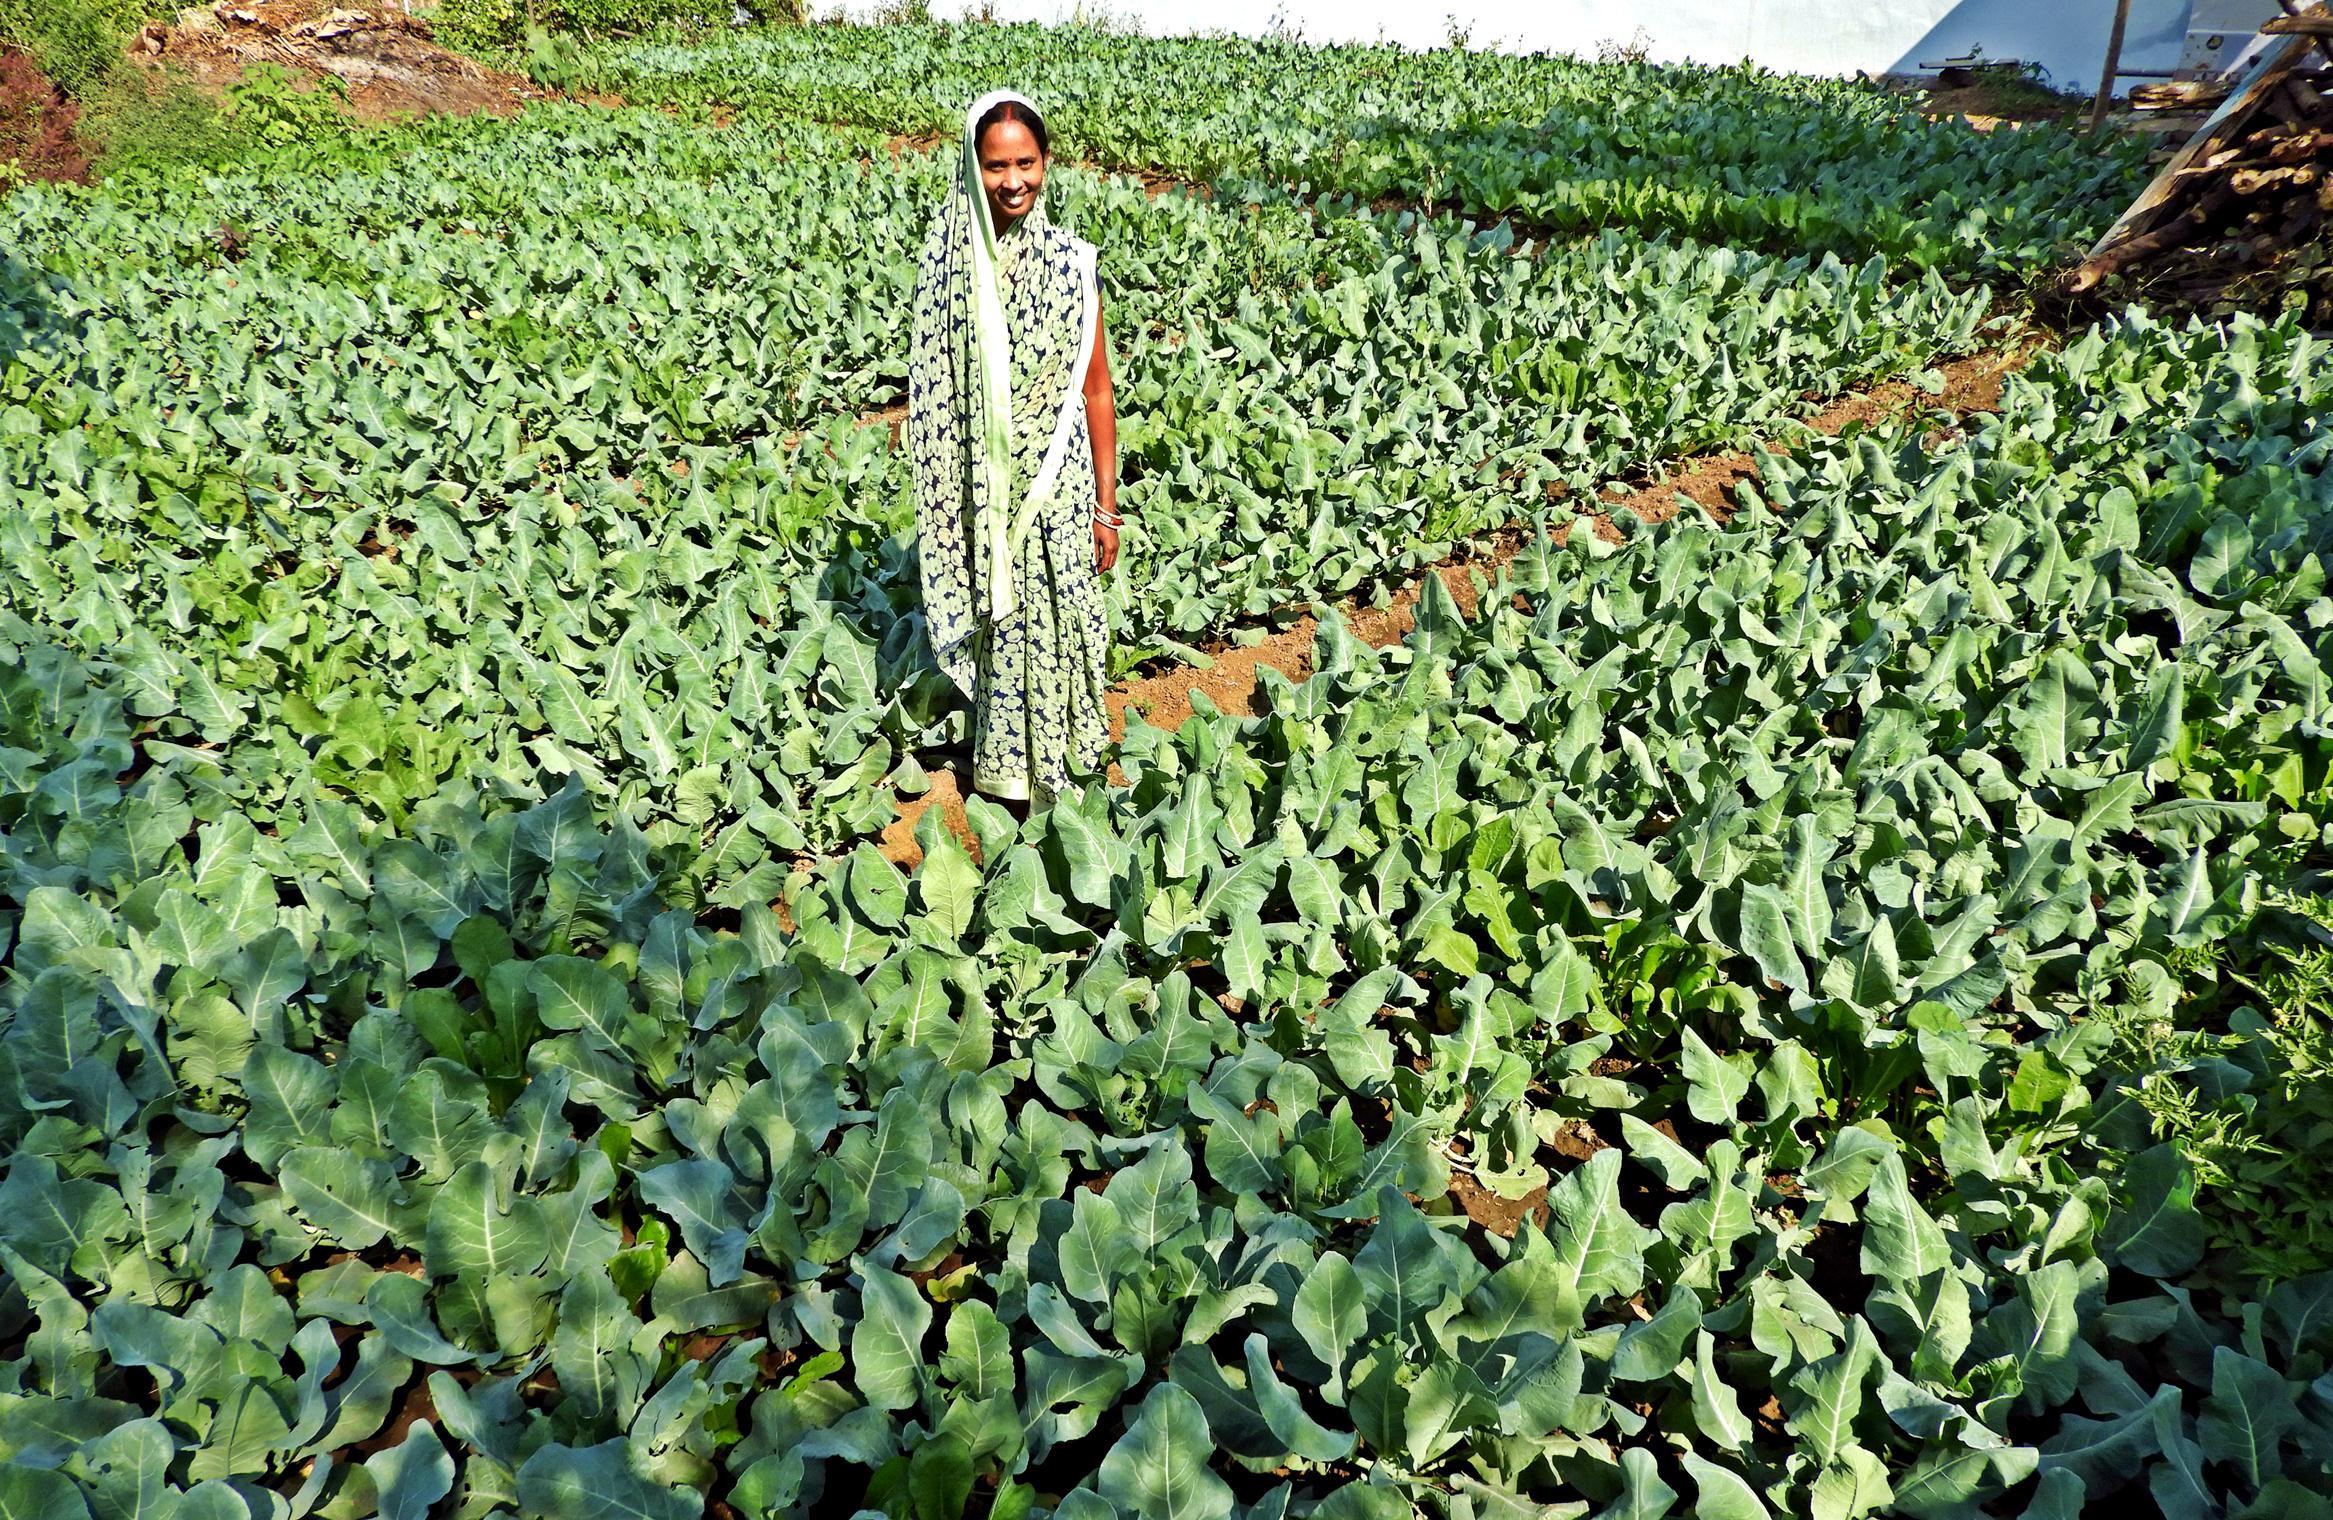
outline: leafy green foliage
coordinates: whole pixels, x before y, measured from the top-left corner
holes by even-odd
[[[133,64],[126,55],[139,28],[149,21],[167,21],[178,8],[157,0],[0,0],[0,44],[20,49],[77,105],[76,134],[96,151],[94,169],[105,177],[223,161],[252,145],[252,133],[230,120],[184,71],[172,65],[154,67],[144,58]]]
[[[2145,1116],[2150,1136],[2171,1142],[2189,1170],[2214,1274],[2234,1289],[2283,1282],[2306,1273],[2333,1252],[2333,1219],[2327,1212],[2326,1146],[2333,1141],[2333,939],[2327,902],[2316,896],[2270,906],[2251,937],[2213,943],[2171,960],[2175,980],[2153,979],[2118,1022],[2119,1062],[2134,1074],[2125,1095]]]
[[[24,49],[56,85],[79,98],[119,69],[123,48],[142,23],[168,14],[168,9],[152,0],[0,0],[0,42]]]
[[[1,378],[0,476],[38,503],[0,522],[9,605],[85,651],[118,655],[167,742],[205,748],[226,785],[278,805],[314,788],[399,826],[449,789],[518,802],[571,775],[658,845],[687,846],[700,899],[736,908],[774,896],[795,853],[834,848],[880,824],[909,752],[960,737],[963,719],[921,646],[902,451],[850,414],[903,393],[899,332],[939,165],[862,161],[865,142],[806,127],[722,128],[568,107],[515,124],[426,125],[395,136],[303,145],[201,183],[28,203],[18,248],[41,277],[40,320],[53,337]],[[1603,240],[1551,250],[1443,222],[1365,221],[1149,196],[1134,182],[1063,176],[1068,213],[1114,249],[1111,295],[1131,533],[1115,591],[1125,662],[1176,651],[1221,622],[1380,586],[1546,500],[1665,454],[1777,424],[1819,394],[1974,343],[1987,297],[1845,266]],[[341,355],[321,385],[314,355]]]
[[[1554,540],[1549,494],[1787,420],[1802,400],[1969,344],[1991,299],[1938,275],[2003,255],[1937,208],[1903,250],[1793,257],[1609,236],[1550,246],[1441,219],[1171,194],[1064,167],[1064,208],[1112,249],[1136,572],[1115,592],[1129,656],[1390,580],[1513,518],[1525,545],[1467,616],[1431,576],[1403,646],[1373,651],[1323,607],[1308,680],[1266,676],[1258,714],[1128,730],[1118,786],[1092,786],[1023,822],[975,798],[970,850],[928,812],[912,876],[863,842],[962,721],[920,655],[897,451],[855,417],[899,395],[898,314],[939,163],[821,128],[567,109],[289,148],[237,174],[14,198],[0,464],[0,1513],[307,1517],[1160,1516],[1794,1515],[2313,1512],[2333,1484],[2333,1271],[2261,1221],[2281,1181],[2245,1169],[2244,1125],[2315,1135],[2314,1090],[2274,1084],[2315,1050],[2316,953],[2295,914],[2328,865],[2326,362],[2292,325],[2100,328],[2009,380],[1998,419],[1803,438],[1762,460],[1731,516]],[[1435,55],[1385,87],[1506,80],[1508,116],[1411,125],[1496,136],[1563,91],[1672,76]],[[1728,74],[1720,103],[1859,120],[1859,92]],[[1337,60],[1252,152],[1293,154],[1366,51]],[[1143,67],[1279,54],[1125,44]],[[1873,116],[1869,143],[1922,160],[1911,125]]]
[[[1773,75],[1753,68],[1667,68],[1451,49],[1317,47],[1282,39],[1125,37],[1090,27],[962,25],[778,28],[704,39],[661,38],[596,52],[600,85],[638,101],[731,105],[906,134],[953,134],[963,105],[1002,78],[1025,81],[1046,109],[1060,153],[1113,166],[1174,174],[1244,193],[1270,187],[1367,203],[1388,194],[1473,215],[1512,216],[1563,236],[1612,229],[1930,269],[2029,274],[2087,243],[2137,190],[2142,150],[2135,140],[2101,144],[2051,124],[1993,133],[1917,120],[1902,99],[1861,84]]]
[[[238,127],[265,143],[283,143],[345,129],[346,83],[333,74],[306,77],[277,65],[261,62],[250,67],[236,83],[228,87],[228,115]]]
[[[321,794],[255,821],[201,751],[152,738],[133,671],[23,641],[1,683],[8,1166],[0,1248],[20,1340],[0,1421],[12,1491],[42,1504],[273,1490],[328,1512],[693,1516],[710,1486],[744,1515],[814,1510],[861,1493],[891,1515],[958,1515],[978,1492],[1063,1515],[1394,1513],[1529,1491],[1630,1513],[1958,1514],[2030,1491],[2075,1506],[2123,1488],[2273,1503],[2324,1484],[2328,1276],[2291,1277],[2241,1315],[2192,1278],[2210,1239],[2181,1153],[2135,1145],[2099,1005],[2251,923],[2260,889],[2322,868],[2245,777],[2324,762],[2311,727],[2318,586],[2214,525],[2290,459],[2316,349],[2290,330],[2173,333],[2141,324],[2075,346],[2012,382],[2004,417],[1956,440],[1909,429],[1811,443],[1778,457],[1734,519],[1529,549],[1472,623],[1432,583],[1406,646],[1375,653],[1326,620],[1307,682],[1269,681],[1267,714],[1128,734],[1125,790],[1092,789],[1021,825],[976,804],[977,862],[931,818],[912,879],[864,850],[823,865],[790,896],[791,931],[756,905],[732,933],[666,906],[687,852],[596,818],[580,786],[512,812],[437,797],[392,830]],[[1543,1202],[1508,1236],[1472,1223],[1449,1188],[1457,1174]],[[370,1443],[415,1386],[437,1416]],[[2333,519],[2306,485],[2302,540]]]
[[[705,0],[441,0],[431,14],[433,33],[449,47],[481,51],[515,44],[532,32],[554,37],[624,37],[672,27],[691,31],[729,24],[734,7]]]

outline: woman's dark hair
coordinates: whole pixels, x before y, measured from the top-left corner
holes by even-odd
[[[975,126],[974,141],[976,149],[991,127],[1007,121],[1019,122],[1026,127],[1034,138],[1043,157],[1050,157],[1049,133],[1041,117],[1034,109],[1019,101],[1007,100],[994,105],[980,117]]]

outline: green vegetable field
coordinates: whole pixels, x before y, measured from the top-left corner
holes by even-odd
[[[1094,1520],[2333,1516],[2333,348],[2284,317],[2041,325],[2030,293],[2144,183],[2143,150],[2042,125],[1978,133],[1857,85],[1728,70],[989,27],[891,26],[536,48],[543,83],[627,102],[321,133],[220,165],[13,191],[0,217],[0,1520],[754,1520],[771,1515]],[[900,408],[914,265],[964,100],[1004,81],[1055,112],[1054,214],[1100,245],[1121,423],[1128,562],[1110,581],[1114,680],[1208,662],[1314,620],[1301,680],[1266,665],[1250,717],[1205,699],[1172,731],[1131,717],[1114,772],[1022,822],[983,800],[921,813],[910,870],[877,838],[962,753],[968,716],[924,644]],[[1674,461],[1755,447],[1721,514],[1673,501]],[[1945,364],[2014,352],[1996,403],[1947,404]],[[1417,587],[1406,638],[1364,640],[1355,620]],[[1885,385],[1913,399],[1839,428],[1807,420]]]

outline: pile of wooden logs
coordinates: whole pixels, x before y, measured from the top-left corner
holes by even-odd
[[[2078,296],[2114,281],[2130,293],[2183,306],[2271,308],[2303,292],[2313,323],[2333,317],[2333,72],[2304,66],[2324,63],[2312,37],[2295,35],[2266,59],[2165,169],[2068,278],[2067,289]]]

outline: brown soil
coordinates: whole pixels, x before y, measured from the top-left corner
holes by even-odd
[[[1467,1172],[1453,1170],[1448,1194],[1469,1220],[1502,1237],[1511,1237],[1526,1217],[1545,1227],[1549,1221],[1548,1186],[1538,1186],[1519,1199],[1508,1199],[1492,1191]],[[1567,1122],[1551,1136],[1541,1153],[1543,1159],[1550,1154],[1572,1164],[1584,1163],[1609,1146],[1586,1122],[1576,1119]]]
[[[901,439],[908,413],[908,405],[904,400],[893,405],[861,416],[856,419],[860,426],[882,426],[886,428],[892,443],[897,444]]]
[[[886,147],[890,157],[895,160],[904,156],[932,151],[955,138],[952,134],[934,131],[917,134],[894,135],[887,140]]]
[[[1211,655],[1213,663],[1205,669],[1180,665],[1155,676],[1137,679],[1105,693],[1113,742],[1123,738],[1130,712],[1153,726],[1174,731],[1193,715],[1192,695],[1200,694],[1224,712],[1243,717],[1256,715],[1255,699],[1261,667],[1270,666],[1298,682],[1308,677],[1316,622],[1305,616],[1250,648],[1232,647]]]
[[[13,163],[15,175],[25,180],[86,183],[93,154],[76,134],[79,111],[26,54],[14,48],[0,47],[0,170]],[[6,188],[7,178],[0,178],[0,189]]]
[[[1203,200],[1212,200],[1216,192],[1211,184],[1162,173],[1146,168],[1116,169],[1101,164],[1088,162],[1081,165],[1095,173],[1126,175],[1134,178],[1143,185],[1147,195],[1154,200],[1170,194],[1186,195]]]
[[[893,444],[901,442],[909,408],[904,400],[895,404],[857,415],[853,420],[860,427],[882,426],[886,429]],[[804,435],[799,432],[784,434],[780,440],[781,447],[790,451],[801,447]],[[828,458],[836,457],[830,445],[825,451]]]
[[[1873,427],[1917,409],[1948,412],[1957,417],[1997,411],[2005,376],[2022,367],[2031,355],[2020,348],[1988,351],[1940,365],[1943,389],[1933,396],[1907,381],[1893,381],[1834,399],[1803,424],[1817,433],[1835,437],[1853,423]],[[1610,543],[1624,538],[1605,509],[1623,505],[1648,524],[1675,517],[1684,497],[1721,523],[1731,518],[1736,485],[1759,478],[1753,451],[1736,451],[1673,461],[1656,482],[1652,472],[1602,487],[1597,494],[1603,509],[1584,512],[1581,518]],[[1511,526],[1498,533],[1484,556],[1446,563],[1437,570],[1461,612],[1470,619],[1477,613],[1476,574],[1489,584],[1529,539],[1519,527]],[[1421,581],[1401,589],[1384,608],[1353,610],[1347,615],[1356,636],[1373,647],[1390,647],[1409,633]],[[1566,523],[1551,535],[1563,543],[1574,525]],[[1777,444],[1756,445],[1758,451],[1779,451]]]
[[[1527,1217],[1545,1228],[1552,1217],[1547,1203],[1548,1189],[1541,1185],[1521,1199],[1511,1200],[1499,1196],[1467,1174],[1454,1172],[1450,1179],[1449,1195],[1471,1222],[1502,1238],[1511,1238]]]
[[[1957,417],[1997,411],[2006,376],[2024,366],[2031,354],[2021,349],[1991,350],[1940,365],[1943,388],[1934,396],[1901,379],[1835,398],[1804,423],[1816,433],[1834,437],[1855,424],[1873,428],[1915,410],[1946,411]],[[1645,522],[1661,522],[1677,514],[1681,495],[1721,522],[1731,518],[1735,488],[1741,481],[1758,479],[1755,452],[1780,452],[1774,444],[1760,444],[1753,449],[1676,461],[1658,481],[1649,476],[1605,488],[1598,494],[1605,503],[1626,506]]]
[[[1585,1162],[1609,1147],[1600,1135],[1584,1120],[1572,1119],[1556,1131],[1548,1146],[1555,1153],[1573,1162]]]
[[[930,788],[919,797],[897,799],[898,816],[880,832],[878,848],[885,858],[905,870],[913,870],[922,860],[922,850],[914,835],[922,815],[934,806],[941,809],[943,820],[976,861],[981,860],[979,842],[963,809],[967,787],[954,768],[941,768],[929,771]]]
[[[1253,646],[1213,649],[1209,667],[1180,666],[1124,683],[1105,694],[1113,742],[1122,739],[1130,710],[1155,727],[1176,730],[1193,715],[1192,694],[1201,693],[1221,711],[1239,717],[1255,716],[1260,668],[1270,666],[1297,683],[1308,677],[1316,623],[1305,616]],[[1989,350],[1939,366],[1945,383],[1934,396],[1905,381],[1893,381],[1834,399],[1804,424],[1820,434],[1836,435],[1855,423],[1873,426],[1919,408],[1956,417],[1997,411],[2005,379],[2031,358],[2024,348]],[[1722,523],[1731,515],[1735,484],[1759,478],[1752,451],[1677,460],[1659,482],[1609,485],[1597,493],[1602,504],[1625,504],[1645,522],[1661,522],[1677,514],[1682,496]],[[977,846],[963,811],[963,778],[946,769],[931,772],[933,785],[923,797],[899,799],[899,815],[880,835],[879,847],[887,859],[910,871],[922,858],[913,831],[924,811],[938,805],[949,826],[977,857]],[[1529,541],[1524,527],[1513,524],[1434,570],[1466,619],[1478,615],[1482,584],[1496,584],[1498,573]],[[1384,607],[1343,609],[1354,636],[1374,648],[1388,648],[1408,636],[1423,577],[1398,591]],[[1621,536],[1607,515],[1596,512],[1582,515],[1600,535],[1617,542]],[[1574,525],[1566,523],[1552,534],[1560,543]],[[1111,783],[1125,781],[1113,765]],[[885,420],[885,413],[861,421]]]
[[[427,22],[386,6],[334,8],[317,0],[221,0],[187,8],[169,25],[149,25],[132,46],[132,57],[183,69],[201,87],[221,95],[255,65],[271,63],[313,79],[334,78],[346,86],[348,113],[360,121],[379,122],[425,115],[513,114],[525,100],[544,98],[544,93],[517,76],[497,71],[436,45]]]
[[[408,1436],[413,1425],[423,1420],[438,1421],[438,1412],[427,1379],[428,1368],[419,1368],[406,1386],[396,1406],[380,1430],[347,1448],[341,1460],[360,1460],[402,1444]]]
[[[2008,87],[1979,83],[1961,87],[1938,87],[1931,90],[1922,110],[1931,119],[1958,117],[1981,132],[2041,121],[2071,121],[2083,110],[2078,102]]]
[[[1462,615],[1471,620],[1479,609],[1481,591],[1474,578],[1479,571],[1486,582],[1495,580],[1498,571],[1520,551],[1528,536],[1513,527],[1497,534],[1491,554],[1480,558],[1469,556],[1434,568]],[[1373,648],[1388,648],[1403,641],[1415,624],[1415,606],[1424,588],[1423,576],[1402,588],[1382,607],[1346,609],[1347,622],[1356,639]],[[1570,527],[1567,523],[1556,535],[1559,543]],[[1616,531],[1605,523],[1604,530],[1616,538]]]

